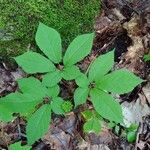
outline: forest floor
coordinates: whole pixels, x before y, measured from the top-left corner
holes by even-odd
[[[40,140],[33,145],[34,150],[50,149],[59,150],[103,150],[149,150],[150,148],[150,62],[145,62],[143,58],[145,54],[150,53],[150,0],[134,0],[130,2],[122,0],[112,0],[107,3],[107,0],[102,0],[102,11],[101,15],[97,16],[94,27],[96,34],[93,46],[92,53],[81,62],[78,64],[80,68],[85,69],[94,58],[115,48],[115,62],[114,69],[126,68],[143,79],[147,81],[137,87],[130,93],[118,96],[123,110],[125,121],[127,126],[134,122],[139,125],[135,142],[133,143],[129,143],[126,138],[122,136],[124,130],[122,126],[119,126],[118,129],[114,128],[111,129],[104,125],[103,130],[97,135],[93,133],[88,134],[84,133],[82,129],[84,121],[80,113],[84,108],[82,107],[91,107],[90,104],[85,104],[88,106],[83,106],[67,114],[65,118],[61,116],[53,116],[53,120],[48,133]],[[0,123],[0,149],[5,148],[10,144],[21,140],[23,145],[26,144],[25,128],[26,122],[21,118],[19,118],[8,124]],[[17,87],[16,80],[25,76],[25,73],[19,68],[10,68],[8,63],[4,62],[0,62],[0,95],[3,96],[11,92],[16,91]],[[70,84],[64,86],[64,94],[69,94],[67,90],[71,88],[73,84]]]

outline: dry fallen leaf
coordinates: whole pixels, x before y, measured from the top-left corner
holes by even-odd
[[[141,124],[140,125],[139,129],[138,130],[137,138],[135,146],[135,149],[146,150],[150,148],[150,131],[149,133],[150,129],[150,115],[145,117],[144,117]]]
[[[147,115],[150,114],[150,109],[148,105],[146,103],[142,105],[141,100],[142,102],[142,96],[139,96],[141,97],[137,99],[136,102],[130,102],[132,103],[125,102],[121,105],[122,107],[122,108],[124,119],[125,126],[128,127],[132,124],[134,123],[139,124],[141,121],[142,123],[142,117]]]
[[[146,98],[146,99],[150,105],[150,83],[146,83],[148,84],[142,88],[143,93]]]
[[[75,142],[75,137],[76,137],[75,133],[76,129],[77,121],[74,113],[71,113],[62,120],[58,120],[57,122],[54,121],[51,126],[47,134],[44,136],[43,141],[47,144],[51,146],[51,149],[60,150],[71,150],[73,149],[75,145],[72,144]]]
[[[107,146],[103,144],[98,144],[100,145],[88,145],[90,146],[86,149],[89,150],[110,150]]]
[[[10,70],[9,69],[4,67],[1,65],[0,66],[0,96],[4,96],[11,92],[14,92],[15,91],[17,86],[16,81],[16,80],[25,76],[25,74],[22,70],[18,68],[14,71]]]
[[[7,124],[5,124],[2,122],[0,122],[0,148],[2,146],[3,147],[7,147],[11,140],[10,136],[6,133],[3,131],[3,127]]]

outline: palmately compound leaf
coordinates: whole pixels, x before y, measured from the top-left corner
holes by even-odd
[[[91,65],[89,71],[88,77],[90,81],[94,81],[98,82],[104,75],[108,73],[108,71],[110,71],[113,66],[114,62],[114,51],[112,51],[107,53],[103,55],[102,55],[95,59],[95,60]]]
[[[74,96],[75,107],[77,107],[77,106],[85,103],[87,99],[89,92],[89,88],[82,88],[78,87],[75,91]]]
[[[38,73],[43,73],[50,72],[55,70],[55,67],[50,60],[49,60],[43,56],[35,52],[34,52],[29,51],[19,56],[15,57],[15,60],[20,67],[27,73],[31,74]]]
[[[107,120],[113,121],[117,123],[122,123],[123,121],[122,110],[120,104],[110,95],[105,92],[102,91],[97,89],[92,89],[90,93],[91,100],[96,111],[104,118],[109,119]]]
[[[59,63],[60,62],[62,58],[62,54],[61,39],[60,34],[55,30],[54,29],[47,26],[42,23],[39,23],[38,29],[37,30],[35,39],[37,44],[39,47],[48,58],[55,63]]]
[[[60,91],[60,89],[58,85],[55,85],[55,86],[47,88],[47,92],[49,97],[53,98],[57,97]]]
[[[53,87],[54,86],[60,81],[62,77],[61,76],[60,71],[56,70],[56,71],[48,73],[43,76],[43,80],[42,81],[43,85],[45,85],[47,87]]]
[[[34,98],[39,101],[41,99],[46,96],[47,96],[47,91],[46,87],[43,86],[41,82],[37,79],[33,77],[28,77],[30,78],[23,78],[18,80],[18,84],[20,89],[23,93],[31,94],[33,98]]]
[[[89,81],[86,75],[81,73],[81,75],[75,79],[76,83],[78,86],[83,88],[87,88],[89,84]]]
[[[123,69],[122,69],[115,71],[109,74],[104,76],[99,82],[98,84],[98,88],[111,92],[119,94],[122,94],[127,93],[133,90],[136,86],[142,82],[143,82],[143,80],[136,76],[132,73],[127,70]]]
[[[11,112],[18,113],[25,113],[31,110],[31,109],[35,109],[34,108],[38,103],[38,101],[36,99],[32,98],[32,95],[28,95],[27,93],[24,94],[16,92],[17,93],[12,93],[8,95],[1,99],[0,104],[0,106],[6,109],[7,109]]]
[[[94,132],[95,133],[99,133],[101,129],[101,127],[100,120],[96,118],[93,118],[89,120],[84,124],[83,129],[84,127],[84,132],[90,133]]]
[[[42,106],[29,118],[29,119],[27,123],[26,134],[27,132],[27,137],[28,145],[32,145],[34,142],[43,137],[43,136],[48,130],[49,125],[51,120],[51,108],[49,104],[47,104]]]
[[[53,97],[51,104],[52,111],[56,114],[64,114],[64,112],[62,108],[62,103],[63,105],[64,101],[62,98],[58,97],[54,98]]]
[[[90,53],[92,47],[94,35],[94,33],[89,33],[91,34],[84,34],[76,37],[71,43],[67,49],[67,50],[63,59],[63,62],[65,66],[71,66],[75,64],[80,61]]]
[[[21,146],[21,142],[17,142],[17,143],[12,144],[9,146],[9,150],[30,150],[31,148],[31,146],[26,146],[28,145],[24,146]]]
[[[74,65],[67,67],[65,67],[61,73],[61,76],[66,80],[71,80],[75,79],[79,76],[80,76],[81,73],[78,67]]]

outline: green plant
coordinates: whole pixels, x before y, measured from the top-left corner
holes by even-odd
[[[68,102],[64,102],[62,98],[58,97],[59,91],[59,86],[56,84],[63,78],[69,80],[75,79],[77,77],[81,74],[79,68],[74,65],[75,64],[89,54],[92,46],[93,39],[94,33],[81,35],[75,38],[66,51],[64,57],[62,57],[62,53],[61,40],[59,33],[55,30],[46,26],[46,25],[40,23],[37,31],[35,41],[36,39],[37,44],[42,51],[47,57],[47,58],[35,52],[29,51],[15,58],[16,62],[22,67],[24,71],[30,74],[39,73],[47,73],[43,75],[42,82],[33,77],[25,78],[18,80],[18,83],[20,91],[15,93],[10,94],[5,97],[1,98],[0,104],[1,110],[0,116],[4,121],[8,121],[12,120],[12,115],[14,112],[18,113],[22,116],[29,116],[27,120],[28,120],[26,131],[27,132],[28,144],[30,145],[43,136],[47,130],[50,122],[51,110],[57,114],[63,114],[71,110],[71,104]],[[4,115],[3,112],[7,112]]]
[[[72,110],[73,106],[71,102],[69,101],[64,101],[63,105],[62,103],[62,108],[65,113],[70,112]]]
[[[121,109],[120,105],[113,97],[110,93],[111,92],[112,93],[121,94],[130,92],[136,86],[143,81],[130,72],[124,69],[117,70],[112,72],[108,74],[108,70],[109,72],[113,66],[114,62],[114,51],[112,51],[104,55],[98,57],[90,66],[88,71],[88,75],[84,74],[83,74],[75,80],[78,86],[79,86],[76,90],[74,94],[75,107],[76,106],[85,103],[89,95],[95,109],[101,116],[111,121],[116,121],[114,122],[119,123],[123,122],[122,112]]]
[[[69,46],[66,51],[64,56],[62,58],[62,54],[61,39],[59,33],[55,30],[46,26],[46,25],[40,23],[37,31],[35,39],[37,44],[41,50],[47,57],[47,58],[35,52],[33,52],[29,51],[15,58],[16,62],[22,67],[24,71],[31,74],[36,73],[46,73],[43,77],[42,81],[45,86],[50,87],[54,86],[55,85],[63,78],[66,80],[70,80],[74,79],[80,75],[80,71],[78,67],[75,66],[75,64],[89,54],[91,49],[94,35],[94,33],[81,35],[75,38]],[[54,66],[54,64],[57,64],[57,67]]]
[[[101,117],[96,111],[92,110],[84,110],[86,111],[82,112],[82,116],[84,117],[85,121],[85,123],[83,127],[85,133],[86,132],[88,133],[93,132],[98,134],[99,133],[101,129],[101,125],[102,119]]]
[[[114,126],[115,132],[116,134],[122,136],[120,137],[126,138],[126,140],[130,143],[134,143],[136,140],[137,135],[137,131],[139,126],[138,124],[132,124],[128,127],[125,127],[121,129],[120,126],[116,125]]]
[[[14,144],[12,144],[9,146],[9,150],[30,150],[32,148],[29,146],[21,146],[21,144],[22,143],[18,142]]]
[[[126,137],[128,141],[128,142],[132,143],[136,141],[137,132],[138,128],[138,125],[136,124],[131,124],[130,127],[126,128]]]
[[[86,74],[81,73],[79,68],[75,64],[80,61],[90,53],[94,36],[94,33],[80,35],[75,38],[68,47],[65,53],[66,54],[62,54],[61,39],[59,33],[55,30],[47,26],[40,22],[35,39],[37,44],[45,56],[35,52],[29,51],[15,58],[14,58],[18,64],[18,65],[22,67],[25,72],[29,74],[41,73],[42,77],[42,82],[34,77],[23,78],[18,80],[19,91],[8,95],[0,99],[0,120],[7,121],[12,121],[14,113],[18,113],[23,116],[27,119],[27,124],[26,131],[28,143],[30,145],[43,136],[47,132],[49,125],[51,121],[51,114],[52,112],[63,115],[72,109],[72,105],[69,101],[65,101],[59,96],[60,90],[58,84],[63,79],[67,80],[71,80],[75,79],[76,82],[79,87],[75,91],[74,95],[74,99],[75,107],[86,102],[89,94],[90,99],[93,104],[95,110],[90,115],[94,117],[88,119],[84,126],[84,130],[87,132],[99,132],[101,124],[100,123],[99,116],[109,120],[116,123],[123,123],[123,118],[120,104],[114,99],[110,93],[116,93],[121,94],[126,93],[132,90],[132,89],[143,81],[128,71],[123,69],[111,72],[112,73],[107,74],[111,69],[113,65],[114,61],[114,51],[112,51],[95,59],[93,63],[89,67]]]
[[[21,116],[27,116],[28,118],[28,122],[26,132],[27,132],[28,142],[30,144],[32,144],[44,134],[48,129],[50,121],[51,111],[51,109],[54,113],[59,114],[64,114],[64,112],[61,106],[63,102],[63,99],[59,97],[58,98],[59,88],[56,84],[56,86],[52,88],[54,89],[44,87],[40,81],[33,77],[28,77],[30,78],[25,78],[18,80],[18,84],[19,86],[20,92],[12,93],[8,95],[5,97],[1,98],[0,105],[2,107],[0,119],[4,119],[4,121],[11,121],[12,119],[12,114],[15,113],[20,113]]]
[[[150,61],[150,54],[146,54],[145,56],[144,54],[144,60],[146,61]]]

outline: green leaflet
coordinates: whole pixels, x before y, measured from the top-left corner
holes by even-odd
[[[83,128],[84,130],[84,132],[91,133],[91,132],[98,133],[100,132],[101,128],[100,120],[96,118],[93,118],[89,120],[84,124]]]
[[[8,109],[8,113],[11,112],[21,113],[25,113],[29,111],[34,108],[37,103],[38,105],[38,101],[36,99],[32,98],[32,96],[25,93],[26,94],[22,94],[17,92],[16,93],[12,93],[8,95],[0,100],[0,105],[4,110]],[[7,110],[6,113],[7,115]]]
[[[87,88],[82,88],[78,87],[75,91],[74,93],[74,97],[75,107],[76,107],[81,104],[84,104],[86,101],[89,93],[89,89]]]
[[[41,82],[37,79],[33,77],[28,77],[30,78],[23,78],[18,80],[18,83],[19,87],[23,93],[27,93],[33,95],[31,96],[37,100],[37,101],[42,100],[42,98],[46,96],[47,95],[47,91],[46,87],[43,86]]]
[[[32,144],[43,136],[48,130],[49,125],[51,120],[51,108],[49,104],[47,104],[42,106],[29,118],[26,129],[27,137],[28,145],[32,145]]]
[[[66,51],[65,55],[63,59],[63,62],[65,66],[71,66],[75,64],[80,61],[90,53],[92,47],[94,35],[94,33],[90,33],[92,34],[84,34],[76,37],[70,44]]]
[[[21,146],[21,142],[17,142],[17,143],[12,144],[9,146],[9,150],[30,150],[32,148],[29,146]]]
[[[76,83],[79,87],[86,88],[88,87],[89,83],[88,79],[86,75],[81,73],[82,74],[78,77],[77,77],[75,81],[76,81]]]
[[[42,23],[39,23],[38,29],[37,30],[35,39],[37,44],[41,50],[49,59],[55,63],[59,63],[60,62],[62,58],[62,54],[61,39],[60,34],[55,30],[54,29],[47,26]]]
[[[29,51],[21,55],[14,58],[18,65],[26,72],[30,74],[39,73],[43,73],[50,72],[55,70],[55,66],[51,63],[51,61],[39,54],[35,52],[33,52]]]
[[[47,87],[51,87],[55,86],[59,81],[60,83],[60,81],[62,78],[60,72],[61,71],[56,70],[56,71],[49,73],[48,73],[43,76],[43,80],[42,81],[43,85],[45,85]]]
[[[132,143],[136,141],[137,132],[138,128],[139,125],[137,124],[131,124],[130,127],[129,126],[126,130],[127,138],[128,142]]]
[[[58,85],[55,85],[55,86],[47,88],[47,95],[52,98],[57,97],[60,91],[60,89]]]
[[[85,123],[83,127],[84,128],[84,132],[88,132],[89,133],[94,132],[95,133],[99,133],[101,129],[101,119],[102,119],[100,115],[94,110],[84,110],[86,111],[82,112],[82,116],[83,116],[86,122]]]
[[[123,69],[121,69],[116,71],[115,71],[107,75],[106,75],[100,80],[98,84],[98,88],[101,89],[111,92],[121,94],[127,93],[131,91],[139,84],[143,82],[143,80],[136,76],[132,73],[127,70]]]
[[[91,99],[92,102],[95,109],[102,117],[107,119],[111,121],[115,121],[117,123],[122,123],[123,121],[122,111],[121,108],[120,104],[116,101],[115,100],[111,95],[107,94],[107,93],[97,89],[92,89],[90,93]]]
[[[72,103],[68,100],[67,100],[63,102],[62,107],[63,111],[66,113],[70,112],[71,111],[73,107]]]
[[[133,132],[128,132],[127,135],[127,139],[129,143],[132,143],[136,141],[136,138],[137,134],[134,130]]]
[[[86,110],[82,112],[82,115],[86,121],[91,119],[94,118],[99,119],[97,120],[102,120],[102,117],[94,110]]]
[[[64,101],[63,99],[59,97],[55,97],[55,99],[54,97],[51,103],[51,105],[52,111],[56,114],[64,114],[64,112],[62,108],[62,103],[63,105]]]
[[[89,71],[88,77],[90,81],[94,81],[98,82],[104,75],[108,73],[108,71],[110,71],[113,66],[114,62],[114,51],[110,51],[112,52],[107,53],[104,55],[102,55],[95,59],[95,60],[91,65]]]
[[[150,59],[150,54],[146,54],[145,56],[144,54],[144,59],[145,61],[149,61]]]
[[[1,105],[1,101],[2,101],[0,98],[0,121],[8,122],[13,120],[13,115],[12,117],[13,112],[8,109],[7,106],[5,106]]]
[[[75,79],[79,76],[80,76],[81,73],[78,67],[73,65],[74,66],[65,67],[61,73],[62,78],[64,78],[66,80],[71,80]]]
[[[127,132],[131,132],[135,131],[135,133],[138,129],[139,125],[135,123],[132,124],[127,128],[126,129]]]
[[[92,110],[84,110],[86,111],[82,112],[82,116],[83,116],[85,120],[89,120],[92,119],[93,115],[93,114]]]

